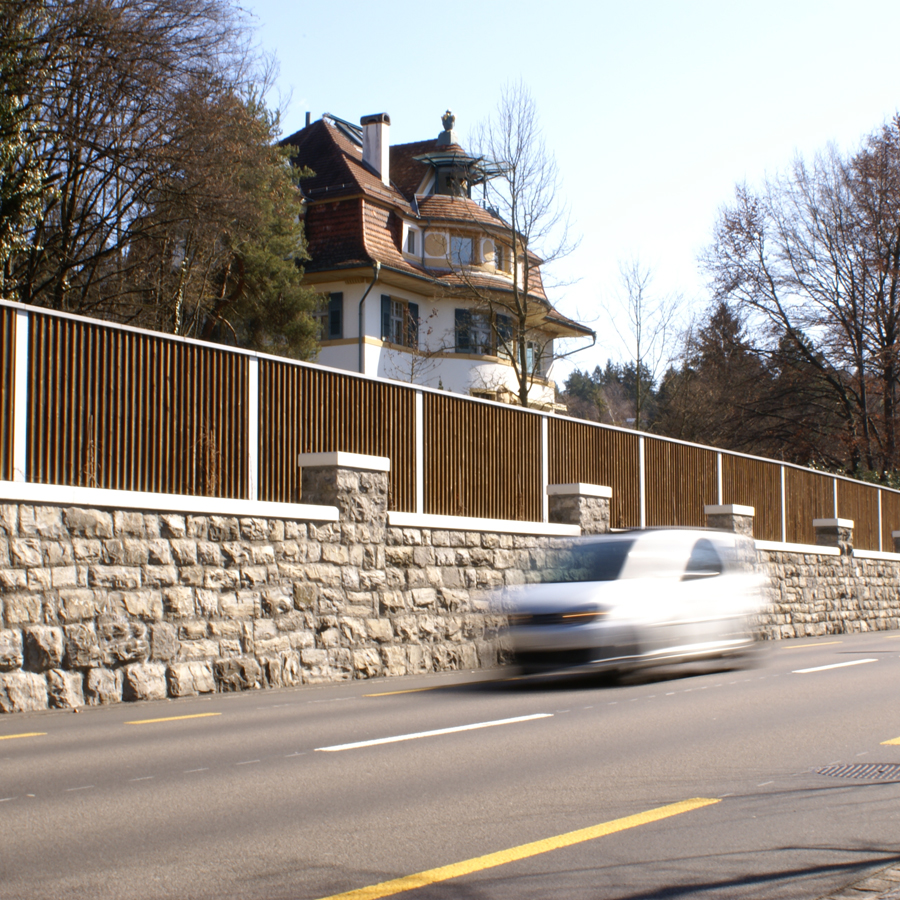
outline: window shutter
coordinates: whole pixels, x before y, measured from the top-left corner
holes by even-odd
[[[341,339],[343,336],[343,296],[342,292],[330,293],[328,311],[328,339]]]
[[[391,340],[391,297],[388,295],[381,295],[381,336],[382,340]]]
[[[470,310],[466,309],[455,309],[455,327],[456,343],[455,350],[459,353],[467,353],[471,352],[471,345],[469,329],[471,318]]]
[[[411,302],[408,305],[408,338],[407,345],[414,349],[418,348],[419,314],[419,304]]]

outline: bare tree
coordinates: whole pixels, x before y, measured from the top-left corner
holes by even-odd
[[[562,200],[561,180],[555,159],[544,143],[534,100],[522,81],[504,86],[495,114],[476,128],[471,150],[483,159],[490,172],[484,183],[486,205],[494,212],[496,223],[479,226],[494,243],[497,268],[508,272],[512,279],[508,285],[491,285],[458,266],[466,294],[490,321],[498,354],[509,360],[516,376],[518,402],[526,407],[535,378],[548,368],[552,358],[545,318],[550,308],[544,293],[543,273],[546,266],[570,253],[577,244],[571,240],[568,209]],[[556,357],[570,355],[574,350],[556,353]]]
[[[703,258],[717,298],[736,303],[750,318],[758,348],[766,352],[789,346],[830,393],[844,420],[843,449],[846,469],[884,472],[898,468],[897,416],[900,340],[900,116],[867,138],[857,152],[846,157],[832,147],[808,164],[799,158],[787,174],[768,180],[758,194],[741,184],[736,190],[735,201],[720,213],[713,243]]]
[[[657,294],[653,289],[653,274],[651,269],[634,257],[628,260],[619,262],[620,286],[619,303],[625,312],[625,323],[620,323],[619,317],[610,311],[611,323],[625,346],[636,370],[635,389],[635,429],[642,427],[648,395],[672,358],[682,299],[680,294]]]

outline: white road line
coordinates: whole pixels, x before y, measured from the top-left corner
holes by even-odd
[[[261,761],[258,759],[254,759],[256,760],[243,761],[235,763],[235,765],[245,765],[258,763]]]
[[[430,731],[402,735],[352,743],[315,748],[317,752],[333,752],[372,746],[467,731],[552,717],[554,714],[535,714],[526,716],[485,722]]]
[[[151,780],[155,777],[153,776],[142,776],[144,777],[133,778],[128,781],[132,782],[135,782],[147,780]]]
[[[798,670],[793,670],[793,674],[804,674],[839,668],[852,666],[879,661],[876,659],[870,658],[834,664]]]
[[[5,802],[11,801],[17,798],[13,797],[8,797],[6,798],[0,798],[0,803]]]
[[[200,772],[209,770],[209,767],[206,767],[202,768],[198,768],[190,770],[185,770],[185,774]]]
[[[67,789],[66,788],[66,792],[78,791],[82,790],[91,789],[95,787],[92,785],[87,785],[89,786],[84,786]]]
[[[774,783],[773,781],[770,781],[756,785],[759,787],[766,786],[770,785]]]

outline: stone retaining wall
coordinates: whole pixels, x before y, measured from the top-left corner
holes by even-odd
[[[488,609],[488,590],[525,581],[524,572],[547,565],[547,538],[475,531],[388,526],[386,472],[321,465],[303,469],[303,501],[337,506],[340,521],[327,523],[264,518],[169,514],[20,503],[0,504],[0,712],[115,702],[496,665],[501,620]],[[845,537],[841,556],[766,550],[760,553],[773,576],[772,600],[763,622],[767,637],[776,638],[900,627],[900,561],[854,559]],[[585,503],[560,502],[559,513],[570,518],[582,509],[584,531],[609,528],[596,490]]]
[[[900,628],[900,561],[857,558],[850,553],[844,553],[839,556],[764,550],[759,554],[770,575],[770,602],[762,618],[763,629],[767,637],[777,639]]]

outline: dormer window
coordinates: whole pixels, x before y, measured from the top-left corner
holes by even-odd
[[[417,252],[417,231],[411,228],[407,232],[406,248],[405,249],[408,254],[415,255]]]

